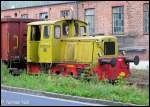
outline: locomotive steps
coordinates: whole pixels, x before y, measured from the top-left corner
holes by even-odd
[[[7,86],[5,85],[1,85],[1,89],[3,89],[9,91],[19,92],[24,93],[36,95],[51,97],[58,98],[66,99],[70,100],[79,101],[87,103],[100,104],[106,105],[111,106],[109,105],[114,106],[138,106],[140,105],[130,104],[119,102],[107,100],[98,99],[88,98],[76,96],[67,95],[55,93],[49,92],[40,91],[28,89],[15,87]]]

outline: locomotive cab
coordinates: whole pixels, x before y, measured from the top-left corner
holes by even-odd
[[[63,60],[63,58],[61,58],[60,52],[61,48],[64,48],[60,45],[64,45],[62,43],[62,39],[64,39],[74,37],[78,37],[83,35],[86,36],[88,35],[85,35],[86,31],[86,23],[78,20],[66,19],[62,19],[64,20],[50,21],[39,21],[33,22],[28,24],[27,43],[27,58],[28,68],[32,68],[30,67],[33,66],[37,69],[38,73],[40,68],[39,65],[44,64],[58,63],[61,59]]]

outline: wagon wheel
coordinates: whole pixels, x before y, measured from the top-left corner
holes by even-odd
[[[9,68],[9,73],[14,76],[19,76],[20,74],[20,73],[19,69],[15,68]]]

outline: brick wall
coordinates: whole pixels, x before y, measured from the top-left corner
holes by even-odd
[[[143,29],[144,25],[143,20],[143,7],[144,3],[150,3],[147,1],[89,1],[87,2],[81,2],[79,6],[79,19],[84,20],[85,20],[84,14],[85,10],[85,9],[94,8],[95,10],[95,14],[94,21],[95,19],[94,25],[95,23],[95,33],[98,33],[106,35],[112,35],[112,7],[117,6],[124,6],[124,35],[118,36],[117,35],[119,43],[120,47],[120,48],[127,47],[133,48],[133,50],[135,50],[141,48],[141,51],[134,51],[128,52],[128,49],[126,54],[132,57],[135,55],[139,55],[142,60],[148,60],[149,56],[149,33],[148,35],[144,35]],[[146,50],[147,51],[142,51],[142,50]]]
[[[107,35],[112,35],[112,7],[117,6],[124,6],[124,34],[120,36],[117,36],[121,48],[126,47],[137,48],[142,48],[146,50],[147,51],[137,52],[128,52],[127,55],[132,56],[136,54],[137,55],[139,55],[142,60],[148,60],[149,56],[149,34],[145,35],[144,34],[143,29],[144,25],[143,20],[143,7],[144,3],[149,3],[149,1],[91,1],[81,2],[82,1],[78,2],[78,7],[76,3],[64,4],[52,5],[48,6],[36,7],[29,8],[17,9],[1,11],[1,17],[7,16],[11,16],[14,17],[14,13],[16,13],[19,15],[16,17],[21,17],[21,14],[28,14],[29,16],[29,18],[39,18],[39,13],[46,12],[50,13],[49,14],[48,18],[52,20],[55,20],[60,18],[60,11],[63,10],[67,10],[71,8],[71,6],[74,10],[74,15],[76,19],[77,17],[77,13],[79,19],[84,21],[85,19],[85,9],[94,8],[95,10],[94,22],[95,28],[95,33]],[[78,10],[78,14],[77,12]]]
[[[28,14],[29,17],[28,18],[38,19],[39,17],[39,13],[48,12],[48,18],[52,20],[55,20],[60,18],[60,11],[63,10],[67,10],[69,9],[70,11],[71,6],[73,9],[75,5],[71,3],[72,4],[68,4],[54,5],[49,6],[35,7],[25,8],[19,9],[7,10],[1,11],[1,17],[8,16],[12,16],[10,17],[15,18],[14,14],[17,13],[17,18],[20,18],[22,14]]]

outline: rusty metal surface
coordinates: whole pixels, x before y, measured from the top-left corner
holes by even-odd
[[[13,60],[18,60],[24,58],[26,55],[26,41],[27,27],[27,23],[32,22],[30,21],[35,21],[35,19],[20,19],[12,18],[9,18],[5,19],[1,19],[1,60],[6,60],[4,61]]]

